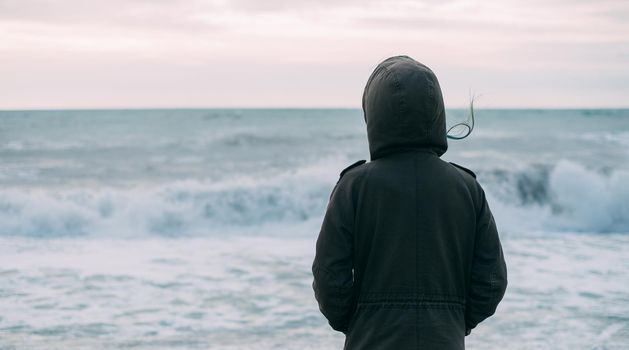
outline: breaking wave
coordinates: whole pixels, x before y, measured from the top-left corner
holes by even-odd
[[[161,186],[151,185],[122,188],[105,187],[91,188],[54,188],[8,189],[0,190],[0,235],[47,237],[95,235],[109,235],[125,236],[150,235],[177,236],[223,233],[231,228],[255,230],[264,226],[303,222],[315,218],[320,218],[325,209],[335,174],[315,165],[302,168],[287,174],[265,179],[244,176],[216,182],[192,180],[181,181]],[[330,163],[338,168],[338,160]]]
[[[495,212],[496,220],[511,231],[552,229],[559,231],[594,232],[629,232],[629,172],[625,171],[605,169],[599,170],[588,169],[577,163],[561,159],[554,167],[542,166],[531,166],[523,170],[512,173],[500,170],[479,174],[479,179],[483,183]]]
[[[55,237],[64,236],[105,235],[135,236],[143,235],[182,236],[190,235],[221,234],[231,230],[254,232],[272,226],[277,232],[287,232],[297,223],[320,222],[337,173],[345,160],[335,161],[303,168],[291,173],[265,179],[242,177],[220,182],[200,181],[183,181],[161,186],[141,186],[129,188],[19,189],[0,189],[0,235],[9,236]],[[629,173],[620,171],[601,171],[589,169],[569,161],[560,161],[553,167],[533,166],[517,171],[495,170],[479,172],[478,177],[486,191],[499,228],[513,232],[531,230],[553,229],[559,231],[603,232],[629,232]]]

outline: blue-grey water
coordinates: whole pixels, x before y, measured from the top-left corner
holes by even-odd
[[[358,110],[228,110],[0,111],[0,349],[341,349],[344,337],[331,331],[318,310],[310,288],[314,243],[330,192],[341,169],[357,160],[369,158],[362,112]],[[509,289],[495,316],[478,326],[466,340],[469,349],[629,349],[629,110],[477,110],[475,131],[464,141],[452,141],[444,159],[472,168],[485,188],[501,234],[509,270]],[[450,126],[467,118],[465,110],[447,110]]]

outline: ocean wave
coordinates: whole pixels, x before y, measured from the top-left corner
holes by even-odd
[[[497,212],[497,221],[513,231],[533,229],[538,230],[548,230],[586,232],[629,232],[629,172],[620,170],[600,169],[589,169],[578,163],[566,160],[560,160],[553,166],[534,165],[515,172],[499,170],[479,174],[479,178],[484,184],[492,203]]]
[[[255,232],[266,226],[266,232],[290,232],[291,227],[305,222],[321,220],[333,185],[338,173],[348,161],[342,157],[330,159],[270,178],[261,179],[243,176],[217,182],[193,180],[175,182],[165,185],[147,185],[128,188],[60,188],[0,189],[0,235],[42,237],[105,235],[128,236],[148,235],[175,236],[221,234],[228,232]],[[601,171],[588,169],[577,163],[563,160],[552,166],[532,165],[516,171],[497,169],[479,172],[478,178],[485,188],[493,211],[500,228],[510,231],[545,230],[595,232],[629,232],[629,173],[621,171]]]
[[[65,236],[100,235],[132,236],[148,234],[170,236],[222,233],[231,228],[253,228],[271,224],[290,225],[321,217],[338,172],[329,168],[339,169],[348,161],[339,157],[302,167],[291,172],[264,179],[253,176],[241,176],[219,181],[199,180],[178,181],[165,185],[148,185],[125,188],[102,187],[94,188],[9,188],[0,190],[0,235],[10,236],[54,237]]]
[[[592,142],[609,145],[609,144],[616,145],[623,147],[629,147],[629,132],[623,131],[614,131],[612,132],[593,132],[573,133],[569,133],[561,136],[564,138],[575,140],[581,140],[589,142]]]
[[[25,192],[3,191],[0,201],[0,235],[51,236],[70,236],[96,234],[100,233],[118,235],[153,234],[172,236],[213,232],[231,226],[247,226],[260,225],[272,222],[299,222],[321,214],[325,207],[327,186],[300,189],[293,186],[283,186],[265,185],[254,188],[214,189],[209,185],[200,182],[173,185],[163,189],[144,189],[70,190],[47,192],[35,190]]]
[[[250,133],[238,133],[230,135],[226,135],[217,139],[222,145],[230,147],[263,147],[271,145],[278,145],[282,146],[287,145],[289,146],[298,144],[302,141],[299,138],[295,137],[272,135],[262,136],[252,132]]]

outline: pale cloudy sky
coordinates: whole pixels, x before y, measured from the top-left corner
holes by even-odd
[[[462,107],[468,102],[470,91],[481,96],[476,105],[483,107],[629,107],[629,0],[474,0],[464,1],[432,0],[423,1],[401,0],[171,0],[0,0],[0,109],[45,108],[240,107],[359,107],[363,88],[369,74],[380,61],[392,55],[406,54],[431,67],[439,77],[447,107]]]

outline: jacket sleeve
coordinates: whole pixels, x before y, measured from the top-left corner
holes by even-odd
[[[494,219],[487,203],[484,192],[479,185],[481,209],[478,213],[473,259],[471,270],[471,278],[469,291],[466,304],[466,336],[479,323],[494,313],[505,292],[507,285],[507,271],[502,249]]]
[[[349,322],[355,310],[355,300],[353,270],[353,233],[354,209],[350,193],[344,189],[341,182],[334,189],[331,196],[316,245],[316,253],[312,268],[314,278],[313,287],[316,299],[319,305],[319,309],[326,318],[333,329],[342,332],[347,332]]]

